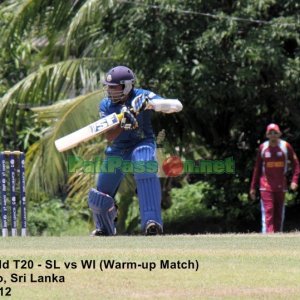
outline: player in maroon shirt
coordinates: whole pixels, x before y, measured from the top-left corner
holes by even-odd
[[[288,163],[291,161],[293,173],[290,189],[294,191],[298,188],[298,179],[300,170],[298,159],[291,145],[285,141],[281,139],[281,132],[279,126],[275,124],[271,124],[267,126],[266,135],[268,140],[259,146],[255,167],[253,173],[250,191],[250,196],[253,201],[256,197],[256,188],[259,184],[261,198],[262,224],[262,232],[266,233],[278,232],[282,231],[284,218],[284,199],[287,186],[286,174],[288,167]]]

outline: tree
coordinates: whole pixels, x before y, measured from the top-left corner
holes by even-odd
[[[6,23],[2,28],[1,57],[15,62],[14,68],[6,70],[12,78],[5,87],[10,86],[0,101],[0,117],[10,125],[1,131],[6,134],[13,128],[20,133],[26,115],[20,107],[53,104],[52,106],[34,110],[39,116],[38,122],[34,119],[28,123],[28,128],[36,128],[43,134],[30,140],[29,159],[28,169],[31,174],[29,182],[34,192],[39,185],[52,194],[61,191],[66,184],[64,158],[53,150],[53,142],[55,138],[92,121],[97,114],[88,115],[86,119],[81,119],[82,105],[90,98],[93,106],[101,96],[98,82],[104,71],[113,65],[120,64],[128,65],[135,71],[140,85],[155,90],[163,96],[178,98],[183,101],[184,109],[181,114],[174,116],[156,116],[156,129],[165,127],[171,150],[177,147],[183,158],[204,159],[222,159],[232,155],[236,162],[236,175],[196,176],[186,178],[191,182],[202,180],[208,181],[217,191],[223,188],[227,191],[223,202],[215,198],[215,203],[224,215],[230,215],[230,209],[242,209],[241,196],[247,192],[256,147],[263,137],[265,126],[271,122],[278,122],[285,130],[289,140],[294,144],[299,140],[300,126],[298,118],[299,104],[300,53],[299,38],[299,9],[297,0],[279,1],[272,0],[260,1],[187,1],[171,0],[134,2],[130,1],[87,0],[62,2],[58,0],[29,0],[25,1],[4,1],[0,6],[0,14],[6,16]],[[12,122],[16,111],[22,121]],[[7,138],[2,144],[12,143]],[[42,180],[41,174],[45,174],[50,173]],[[57,117],[64,122],[56,122]],[[89,147],[78,150],[84,152]],[[80,185],[77,180],[76,191]]]

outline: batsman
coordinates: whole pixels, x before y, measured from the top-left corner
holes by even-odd
[[[103,82],[107,91],[107,96],[100,103],[99,111],[101,119],[113,113],[123,113],[123,117],[118,127],[112,129],[106,133],[106,139],[110,142],[105,151],[106,158],[103,163],[108,163],[109,157],[118,157],[124,160],[134,162],[156,161],[156,147],[153,130],[151,122],[151,116],[153,112],[172,113],[178,112],[182,110],[182,105],[180,101],[176,99],[170,99],[166,100],[150,91],[134,87],[136,79],[132,70],[125,66],[116,66],[108,71]],[[93,213],[93,217],[96,229],[92,232],[91,236],[111,236],[116,234],[115,220],[117,213],[117,209],[114,198],[120,184],[124,176],[121,168],[117,168],[114,173],[100,172],[97,183],[97,187],[90,190],[88,197],[88,203]],[[139,202],[142,232],[146,235],[157,235],[163,233],[163,224],[161,214],[161,188],[159,179],[154,172],[145,173],[136,172],[134,174]]]

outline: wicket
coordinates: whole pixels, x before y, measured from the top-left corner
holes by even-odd
[[[0,153],[0,171],[1,193],[2,221],[2,236],[7,238],[8,234],[8,210],[7,205],[8,201],[7,194],[7,189],[9,185],[10,203],[11,211],[11,236],[17,236],[17,199],[16,195],[18,194],[19,196],[21,216],[21,236],[27,236],[26,204],[25,187],[25,156],[23,152],[17,151],[4,151]],[[7,157],[9,162],[9,184],[7,178],[6,174],[7,168]],[[16,178],[18,174],[19,180],[19,193],[17,193],[16,186]]]

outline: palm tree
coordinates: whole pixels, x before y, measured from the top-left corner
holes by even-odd
[[[23,120],[34,113],[34,117],[30,124],[32,126],[37,123],[42,135],[28,148],[26,161],[27,179],[27,189],[30,197],[38,197],[41,190],[51,195],[66,191],[67,179],[67,155],[58,153],[54,147],[54,141],[61,136],[76,130],[94,121],[98,118],[97,108],[99,100],[103,97],[103,90],[98,83],[108,62],[116,58],[110,51],[110,57],[99,56],[99,45],[103,50],[109,44],[109,40],[106,36],[102,36],[98,25],[105,12],[113,3],[113,1],[87,0],[61,1],[50,0],[46,1],[36,0],[16,1],[4,1],[0,6],[0,16],[6,16],[7,23],[1,29],[2,40],[1,47],[6,55],[20,62],[19,48],[26,44],[30,49],[23,54],[22,61],[30,60],[30,64],[20,80],[10,88],[0,100],[0,117],[2,124],[13,118],[17,107],[19,118]],[[77,195],[79,199],[91,184],[91,176],[87,174],[81,175],[79,180],[78,174],[71,176],[69,182],[72,186],[67,191],[72,196]],[[86,144],[70,152],[76,155],[80,154],[87,157],[101,153],[104,148],[104,143],[101,138],[92,144]],[[1,129],[4,135],[11,129],[8,125]],[[22,124],[16,122],[15,127],[22,128]],[[31,108],[30,115],[24,108]]]

